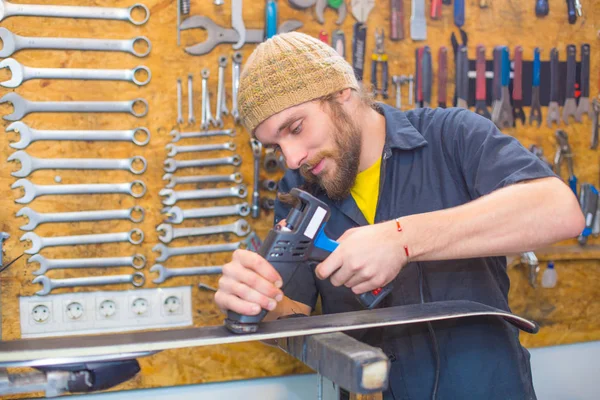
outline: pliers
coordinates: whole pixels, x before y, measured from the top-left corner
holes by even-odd
[[[554,171],[559,177],[561,172],[561,166],[563,159],[566,159],[569,178],[568,182],[571,189],[577,197],[577,178],[574,173],[573,162],[573,154],[570,145],[568,141],[568,136],[565,132],[561,130],[557,130],[555,134],[556,140],[558,145],[554,160]]]
[[[375,33],[375,49],[372,55],[371,74],[371,81],[373,88],[373,95],[376,96],[379,92],[385,100],[388,98],[388,56],[384,48],[384,32],[383,28],[376,28]],[[381,90],[378,88],[377,71],[377,65],[382,64],[382,83]]]

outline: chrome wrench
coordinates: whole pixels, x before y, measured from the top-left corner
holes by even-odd
[[[216,120],[218,129],[223,127],[223,122],[222,115],[228,115],[228,110],[226,104],[226,96],[224,82],[224,72],[227,65],[227,57],[223,56],[219,57],[218,82],[217,96],[216,115]]]
[[[11,189],[22,187],[25,194],[20,198],[15,200],[16,203],[28,203],[40,196],[46,195],[89,194],[128,194],[135,198],[140,198],[146,193],[146,185],[141,181],[134,181],[130,183],[106,184],[72,184],[50,185],[37,185],[32,183],[26,179],[19,179],[11,185]],[[133,188],[140,188],[135,190]]]
[[[126,159],[86,159],[82,158],[78,159],[51,159],[32,157],[23,150],[18,150],[9,156],[7,161],[18,161],[21,165],[20,169],[11,173],[12,176],[19,177],[26,177],[35,171],[45,169],[57,169],[100,170],[127,170],[134,174],[138,175],[144,173],[147,167],[147,162],[142,156],[136,156]],[[141,165],[136,167],[139,162]]]
[[[240,79],[240,73],[243,56],[241,52],[236,52],[232,57],[232,109],[231,114],[236,124],[240,124],[240,117],[238,107],[238,95]]]
[[[231,252],[243,247],[241,246],[245,244],[246,240],[237,242],[217,244],[201,245],[197,246],[175,247],[168,247],[161,243],[156,244],[151,250],[160,254],[156,259],[157,262],[163,262],[172,257],[184,255],[227,252]]]
[[[20,86],[23,82],[34,79],[59,79],[82,80],[128,81],[140,86],[146,85],[151,80],[151,72],[149,68],[145,66],[138,66],[132,69],[87,69],[65,68],[35,68],[24,66],[16,60],[12,58],[6,58],[0,62],[0,68],[9,68],[11,75],[11,79],[0,83],[1,87],[14,88]],[[143,70],[147,75],[143,81],[136,78],[136,74]]]
[[[184,220],[198,218],[208,218],[239,215],[243,217],[248,215],[250,211],[249,203],[243,203],[226,206],[220,206],[200,208],[190,209],[182,209],[178,206],[174,206],[166,209],[163,213],[167,216],[166,222],[174,224],[182,223]]]
[[[135,99],[131,101],[47,101],[39,102],[26,100],[18,94],[14,92],[9,92],[0,99],[0,104],[8,102],[12,103],[14,110],[12,113],[3,117],[5,120],[16,121],[31,113],[42,112],[78,112],[87,113],[91,112],[102,113],[128,113],[137,117],[142,117],[146,115],[148,111],[148,105],[147,101],[141,98]],[[141,103],[144,107],[144,111],[136,112],[134,108],[136,103]]]
[[[159,236],[159,240],[164,243],[169,243],[175,239],[185,237],[209,235],[227,233],[233,233],[239,236],[244,236],[250,233],[250,225],[243,219],[239,219],[234,223],[228,224],[207,226],[190,228],[173,228],[172,225],[164,223],[159,225],[156,230],[163,233]]]
[[[10,57],[14,53],[20,50],[27,49],[79,50],[86,51],[114,51],[130,53],[138,57],[145,57],[151,52],[151,44],[148,38],[141,36],[136,37],[132,39],[119,40],[111,39],[90,39],[68,38],[27,37],[14,34],[4,27],[0,27],[0,39],[3,43],[3,47],[0,51],[0,58]],[[134,48],[137,42],[144,43],[146,47],[145,51],[139,51]]]
[[[182,104],[182,83],[180,78],[178,78],[177,81],[177,123],[179,124],[183,124],[184,120],[183,121]]]
[[[52,290],[60,288],[67,288],[83,286],[95,286],[116,284],[129,283],[136,287],[141,287],[145,282],[145,278],[142,272],[135,272],[130,275],[99,276],[95,277],[69,278],[65,279],[51,279],[44,275],[37,276],[32,282],[35,284],[43,284],[43,289],[35,293],[38,295],[48,295]]]
[[[38,130],[31,128],[20,120],[11,124],[5,128],[7,133],[13,131],[18,132],[20,136],[20,140],[9,144],[10,147],[17,149],[24,149],[31,143],[37,141],[60,140],[75,141],[129,141],[139,146],[144,146],[150,141],[150,133],[148,129],[144,127],[128,130]]]
[[[215,166],[228,165],[239,166],[242,161],[240,156],[236,154],[236,155],[230,157],[216,158],[207,159],[185,160],[178,160],[171,158],[166,159],[164,162],[164,168],[165,172],[174,172],[179,169],[183,168],[200,167],[208,167]]]
[[[244,24],[243,17],[242,6],[243,0],[232,0],[231,5],[231,13],[232,27],[238,35],[239,38],[237,42],[232,46],[235,50],[239,50],[244,44],[246,40],[246,29]]]
[[[167,156],[172,157],[180,153],[197,152],[210,151],[214,151],[227,150],[232,151],[236,150],[236,144],[233,142],[226,142],[228,143],[216,144],[200,145],[182,146],[178,146],[170,143],[165,146],[166,150],[168,151]]]
[[[193,132],[180,132],[176,130],[171,131],[170,134],[173,138],[171,141],[173,143],[177,142],[182,139],[191,138],[202,138],[218,136],[226,136],[235,137],[235,131],[231,129],[226,129],[224,130],[213,130]]]
[[[126,8],[73,6],[36,4],[15,4],[4,0],[0,0],[0,21],[12,16],[27,16],[46,17],[69,18],[98,19],[111,20],[128,21],[135,25],[142,25],[147,22],[150,16],[150,11],[145,5],[138,3]],[[144,17],[140,20],[133,20],[133,14],[135,9],[141,9],[144,13]]]
[[[47,247],[82,245],[108,243],[129,242],[135,245],[142,243],[144,238],[143,232],[139,228],[134,228],[128,232],[124,232],[100,234],[77,235],[69,236],[41,237],[33,232],[28,232],[21,236],[20,241],[30,240],[32,248],[23,251],[27,254],[34,254]],[[139,238],[135,240],[134,235],[137,235]]]
[[[229,175],[217,175],[195,176],[185,176],[181,177],[175,176],[170,173],[165,174],[162,179],[170,182],[166,184],[166,188],[172,188],[179,184],[200,183],[208,183],[227,182],[242,183],[242,177],[241,173],[237,172]]]
[[[40,254],[35,254],[28,259],[27,263],[38,263],[40,268],[32,273],[35,275],[44,275],[48,270],[61,269],[101,268],[118,267],[132,267],[138,270],[143,269],[146,263],[146,258],[140,254],[136,254],[132,256],[120,257],[88,258],[53,259],[48,259]]]
[[[21,208],[16,214],[17,217],[23,216],[28,218],[28,223],[20,227],[21,230],[30,231],[42,224],[47,223],[80,222],[85,221],[116,220],[129,220],[135,223],[143,221],[145,214],[144,209],[138,205],[128,209],[106,210],[72,212],[52,213],[39,213],[28,207]]]
[[[260,165],[262,150],[262,144],[256,139],[250,139],[253,154],[254,162],[254,177],[253,188],[252,211],[252,218],[258,218],[260,214],[259,199],[259,194]]]
[[[193,75],[189,73],[188,78],[188,123],[193,124],[196,122],[194,114],[193,99]]]
[[[171,189],[161,189],[158,195],[167,197],[161,202],[165,205],[174,205],[177,201],[184,200],[212,199],[230,197],[245,198],[247,194],[247,190],[245,185],[239,185],[229,188],[207,189],[192,190],[186,191],[175,191]]]
[[[150,268],[150,272],[155,272],[159,274],[158,278],[154,279],[152,283],[158,284],[162,283],[168,279],[173,277],[205,275],[213,275],[222,273],[222,266],[202,266],[196,267],[174,268],[167,268],[160,264],[155,264]]]

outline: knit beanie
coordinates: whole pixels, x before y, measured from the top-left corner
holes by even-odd
[[[360,89],[351,65],[331,47],[320,40],[299,32],[291,32],[276,35],[259,45],[249,57],[241,75],[238,96],[238,105],[242,123],[250,133],[262,122],[273,115],[290,107],[316,99],[347,88]]]

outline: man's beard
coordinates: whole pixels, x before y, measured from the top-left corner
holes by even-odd
[[[325,150],[317,154],[314,158],[304,165],[300,166],[300,172],[309,184],[318,184],[326,193],[329,198],[335,201],[343,200],[348,196],[355,182],[358,171],[359,160],[361,152],[361,130],[345,111],[341,105],[335,104],[336,110],[329,113],[334,124],[334,128],[333,137],[335,142],[336,148],[332,150]],[[332,171],[331,169],[325,170],[320,174],[315,176],[310,170],[318,164],[323,158],[327,158],[333,162],[336,168]]]

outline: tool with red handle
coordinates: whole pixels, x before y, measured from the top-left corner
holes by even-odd
[[[522,58],[523,50],[522,46],[517,46],[515,49],[513,64],[514,64],[513,69],[513,91],[512,95],[513,103],[513,125],[516,126],[516,120],[519,119],[524,126],[526,119],[525,114],[523,109],[522,82]]]
[[[487,97],[486,88],[486,64],[485,47],[482,45],[478,45],[476,49],[476,97],[475,112],[480,115],[491,120],[491,115],[487,107],[486,101]]]

